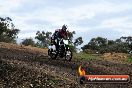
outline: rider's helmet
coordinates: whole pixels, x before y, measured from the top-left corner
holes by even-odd
[[[62,28],[63,31],[66,31],[67,27],[66,25],[63,25]]]

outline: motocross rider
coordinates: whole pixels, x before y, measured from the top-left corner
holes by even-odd
[[[57,52],[58,51],[59,45],[59,43],[62,38],[65,39],[67,38],[67,30],[66,32],[67,27],[68,26],[64,25],[63,24],[62,29],[59,29],[55,30],[55,31],[52,36],[51,43],[54,44],[55,44],[56,48]]]

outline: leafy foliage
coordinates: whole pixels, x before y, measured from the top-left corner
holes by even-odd
[[[35,43],[32,38],[27,38],[23,40],[22,43],[23,45],[28,46],[28,45],[35,46]]]
[[[43,32],[37,31],[35,39],[37,39],[38,40],[37,45],[37,46],[42,47],[48,47],[48,46],[50,43],[50,37],[52,33],[51,32],[47,32],[41,31]]]
[[[82,50],[89,49],[94,51],[98,51],[103,48],[106,47],[107,43],[107,39],[100,37],[96,37],[98,38],[92,38],[88,44],[83,46],[82,49]]]
[[[114,40],[116,41],[110,40],[106,40],[108,39],[100,37],[94,38],[92,38],[89,43],[83,46],[82,49],[84,51],[88,50],[86,49],[90,50],[100,53],[114,52],[121,53],[128,53],[132,51],[132,37],[128,36],[130,37],[122,37],[119,39]]]
[[[67,35],[69,39],[71,44],[70,49],[73,51],[71,52],[76,52],[76,49],[74,45],[73,44],[73,40],[75,33],[76,35],[75,31],[69,32],[71,31],[67,31],[68,34]]]
[[[69,41],[73,41],[73,38],[76,33],[75,31],[69,32],[71,31],[67,31],[69,39],[71,40]]]
[[[10,42],[14,43],[17,41],[15,39],[17,38],[17,34],[18,34],[20,30],[15,28],[14,24],[12,23],[12,19],[8,17],[4,18],[1,18],[0,16],[0,42]]]
[[[79,38],[75,39],[74,46],[77,46],[82,44],[83,42],[82,37],[77,37]]]
[[[79,37],[74,40],[76,41],[73,41],[74,35],[77,33],[74,31],[70,32],[69,30],[68,32],[68,36],[72,44],[70,47],[73,52],[76,52],[77,50],[76,46],[77,48],[77,46],[82,44],[83,42],[83,41],[82,37]]]

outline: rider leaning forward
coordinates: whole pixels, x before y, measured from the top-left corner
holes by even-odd
[[[68,26],[64,25],[63,24],[62,29],[59,29],[55,30],[55,31],[52,36],[51,39],[51,44],[54,44],[56,46],[56,50],[58,50],[59,46],[59,43],[60,39],[63,39],[61,38],[66,39],[67,37],[67,27]]]

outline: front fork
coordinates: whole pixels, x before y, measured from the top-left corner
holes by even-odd
[[[70,50],[69,46],[66,46],[65,49],[65,54],[68,55],[70,54],[68,53]]]

